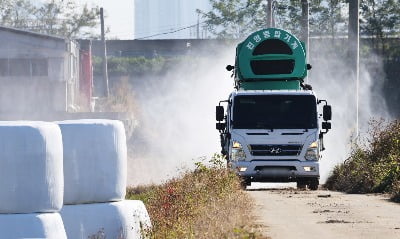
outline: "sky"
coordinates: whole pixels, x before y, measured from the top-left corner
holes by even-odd
[[[87,3],[89,6],[93,4],[103,8],[105,13],[105,26],[111,31],[106,34],[106,39],[128,39],[139,38],[161,33],[171,31],[192,25],[197,23],[197,15],[194,11],[197,9],[207,10],[208,0],[144,0],[136,0],[138,5],[143,7],[142,4],[149,1],[148,10],[145,6],[138,14],[139,20],[146,23],[139,25],[135,36],[134,4],[135,0],[74,0],[82,4]],[[163,35],[154,37],[158,39],[165,38],[189,38],[194,37],[194,29],[189,29],[172,34]]]
[[[209,8],[209,0],[135,0],[135,22],[136,20],[135,29],[135,38],[140,39],[184,39],[197,38],[197,22],[202,20],[200,16],[196,11],[196,8],[206,12]],[[199,33],[198,37],[202,38],[206,38],[205,30],[202,25],[199,25]]]
[[[105,21],[106,35],[106,39],[111,39],[130,40],[136,38],[148,38],[148,36],[157,35],[156,37],[150,37],[152,39],[192,38],[197,36],[195,27],[188,29],[182,30],[176,33],[160,34],[191,26],[197,23],[198,17],[195,9],[207,10],[209,7],[209,0],[113,0],[72,0],[79,4],[88,4],[89,7],[94,6],[102,7],[104,9]],[[135,1],[139,7],[137,13],[137,20],[145,23],[135,26]],[[100,25],[97,29],[92,29],[96,35],[100,35]],[[30,0],[33,2],[45,2],[50,0]],[[201,34],[205,35],[207,34],[201,31]]]
[[[101,7],[103,7],[105,16],[105,27],[111,31],[107,33],[106,38],[109,39],[133,39],[134,29],[134,1],[132,0],[79,0],[75,1],[83,4],[87,3],[89,6],[94,5]],[[100,27],[99,30],[100,33]]]

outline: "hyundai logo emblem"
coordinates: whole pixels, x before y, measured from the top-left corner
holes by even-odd
[[[274,147],[270,149],[270,153],[273,154],[280,154],[282,151],[282,149],[277,147]]]

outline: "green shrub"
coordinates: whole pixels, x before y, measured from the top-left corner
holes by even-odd
[[[166,59],[162,57],[151,58],[139,57],[108,57],[107,67],[109,75],[134,75],[152,73],[160,73],[164,68],[166,63]],[[99,57],[94,57],[93,63],[94,65],[94,74],[98,75],[102,74],[102,59]]]
[[[396,120],[389,122],[381,121],[371,121],[369,134],[364,140],[365,147],[359,143],[354,145],[349,158],[343,163],[335,167],[331,175],[328,179],[325,186],[329,189],[342,191],[350,193],[368,193],[372,192],[381,193],[388,193],[392,194],[394,200],[399,200],[400,196],[400,121]]]

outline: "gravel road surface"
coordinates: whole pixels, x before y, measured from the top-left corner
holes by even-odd
[[[335,192],[322,190],[312,191],[302,191],[291,187],[281,188],[259,188],[253,185],[246,190],[256,202],[254,215],[255,214],[257,221],[262,227],[263,234],[274,239],[289,239],[294,238],[303,239],[327,239],[332,238],[339,239],[343,238],[350,239],[354,238],[367,239],[400,239],[400,204],[393,203],[389,201],[387,196],[383,195],[364,195],[346,194]]]

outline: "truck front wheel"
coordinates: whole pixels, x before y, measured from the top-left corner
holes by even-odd
[[[241,178],[241,189],[246,190],[246,187],[251,185],[251,181],[250,180],[245,178]]]
[[[318,188],[319,183],[319,179],[317,178],[314,178],[310,179],[308,186],[309,189],[312,190],[317,190]]]
[[[317,190],[318,188],[319,183],[319,179],[317,178],[301,178],[297,180],[297,188],[303,190],[307,188],[310,190]]]
[[[297,180],[297,189],[302,189],[302,190],[306,189],[307,183],[304,179],[301,179]]]

